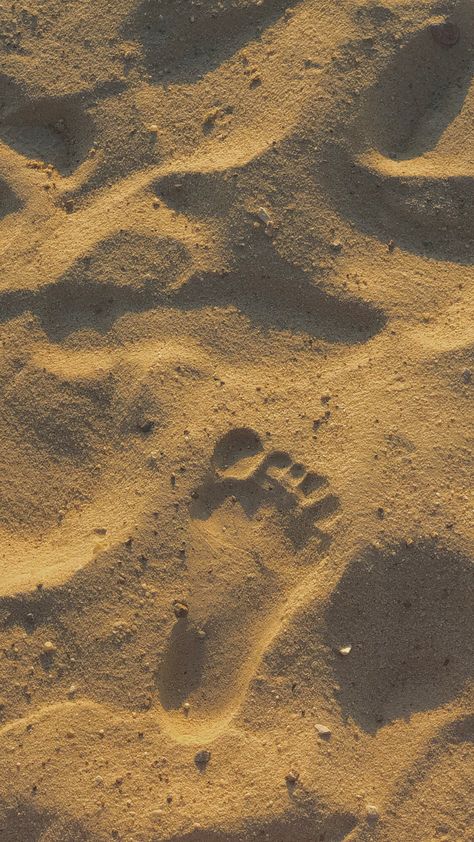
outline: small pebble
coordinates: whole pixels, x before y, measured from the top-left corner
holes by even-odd
[[[265,232],[268,236],[272,236],[274,228],[274,224],[269,212],[263,207],[259,207],[256,213],[257,218],[264,224],[265,228],[264,227]]]
[[[372,822],[376,822],[379,818],[379,813],[377,808],[373,805],[367,805],[367,816],[368,820]]]
[[[49,654],[53,654],[58,650],[53,642],[48,640],[48,641],[44,642],[43,647],[43,649],[44,653]]]
[[[345,646],[344,646],[339,649],[339,653],[343,656],[349,655],[352,649],[352,645],[347,645]]]
[[[294,770],[291,770],[286,774],[285,779],[288,785],[295,786],[299,778],[299,772],[298,772]]]
[[[320,737],[324,739],[328,739],[331,737],[332,733],[330,729],[326,726],[322,724],[316,724],[315,727]]]
[[[189,608],[186,603],[176,599],[173,603],[173,608],[176,618],[182,618],[187,617],[189,612]]]
[[[147,434],[151,432],[154,428],[154,424],[153,420],[149,419],[147,419],[138,425],[138,427],[139,431],[143,434]]]
[[[209,761],[211,757],[211,752],[205,749],[197,752],[195,756],[194,760],[197,766],[202,766],[206,765]]]

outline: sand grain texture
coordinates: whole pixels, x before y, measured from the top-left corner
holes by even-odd
[[[0,471],[0,842],[340,842],[473,842],[473,625],[474,139],[474,6],[472,0],[304,0],[294,3],[281,0],[25,0],[0,7]]]

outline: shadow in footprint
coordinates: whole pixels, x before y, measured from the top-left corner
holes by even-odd
[[[230,275],[192,274],[190,253],[181,242],[166,237],[152,239],[124,231],[101,242],[89,255],[78,258],[67,272],[56,282],[34,291],[8,291],[0,295],[0,324],[28,310],[38,316],[46,333],[52,341],[59,342],[76,330],[90,329],[102,333],[108,332],[117,319],[128,312],[140,312],[160,307],[185,311],[197,311],[213,306],[235,306],[256,326],[267,331],[289,331],[335,343],[354,344],[365,342],[384,328],[387,319],[381,310],[358,299],[340,298],[330,294],[314,283],[307,274],[285,262],[265,239],[259,246],[258,255],[248,255],[239,260],[238,268]]]
[[[200,687],[205,657],[205,641],[188,617],[178,618],[173,628],[161,663],[156,673],[155,678],[159,693],[160,701],[165,710],[179,709],[193,691]]]
[[[93,842],[93,837],[75,821],[68,817],[62,818],[50,815],[48,812],[36,810],[32,805],[26,803],[10,804],[3,806],[0,802],[0,836],[1,842]]]
[[[194,276],[176,292],[174,304],[187,309],[202,307],[204,303],[219,306],[235,305],[254,324],[267,331],[280,330],[301,334],[335,343],[356,344],[365,342],[382,330],[386,322],[386,317],[380,309],[358,299],[338,297],[327,292],[305,273],[283,260],[268,241],[259,245],[258,255],[243,256],[239,261],[238,269],[226,276],[206,275]]]
[[[451,700],[459,693],[473,672],[474,656],[472,633],[472,617],[474,602],[473,564],[468,558],[443,549],[432,542],[421,542],[410,547],[398,547],[392,552],[370,552],[349,565],[333,595],[325,617],[330,646],[335,650],[345,643],[351,642],[352,650],[348,657],[335,657],[334,668],[340,686],[339,699],[344,713],[368,731],[374,732],[385,723],[398,718],[409,718],[413,713],[434,708]]]
[[[53,165],[62,176],[70,175],[87,157],[94,138],[93,121],[88,115],[77,96],[61,98],[46,97],[38,98],[30,98],[21,87],[8,77],[0,75],[0,138],[12,148],[30,160]]]
[[[247,426],[231,430],[219,439],[215,447],[212,461],[216,469],[221,472],[231,472],[237,478],[243,477],[255,463],[255,459],[258,455],[263,453],[263,444],[257,432]]]
[[[55,283],[46,285],[35,291],[7,291],[0,295],[0,324],[27,311],[37,315],[49,339],[54,342],[60,342],[75,331],[90,330],[105,334],[120,317],[129,312],[141,312],[161,305],[171,307],[169,288],[190,265],[190,258],[186,247],[172,238],[149,238],[130,232],[123,232],[102,240],[89,255],[78,258],[67,272]]]
[[[38,813],[34,808],[28,805],[21,805],[19,804],[5,809],[0,804],[0,839],[5,842],[41,842],[42,835],[49,825],[49,821],[47,815]]]
[[[144,0],[123,27],[123,35],[128,39],[133,38],[142,42],[147,70],[155,80],[190,83],[197,81],[201,76],[217,67],[247,43],[259,38],[263,30],[275,22],[292,3],[287,0],[267,0],[253,1],[237,4],[232,0],[209,0],[190,6],[189,0],[164,0],[160,4],[154,0]]]
[[[4,180],[0,180],[0,221],[9,215],[21,209],[22,205],[21,200]]]
[[[355,816],[350,813],[336,813],[332,814],[324,813],[315,807],[313,813],[309,815],[296,807],[294,811],[289,810],[283,815],[265,822],[245,821],[245,829],[236,828],[232,831],[218,830],[213,828],[209,830],[197,829],[181,837],[179,842],[247,842],[251,839],[257,839],[263,842],[342,842],[355,827],[357,823]]]

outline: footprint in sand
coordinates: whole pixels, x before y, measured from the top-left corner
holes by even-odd
[[[195,520],[199,520],[211,534],[220,535],[226,541],[241,547],[245,536],[241,534],[243,530],[248,534],[247,521],[251,521],[252,532],[277,517],[283,530],[297,549],[303,548],[311,535],[319,537],[322,548],[326,548],[330,539],[330,535],[317,525],[320,521],[324,522],[339,510],[339,500],[331,491],[326,477],[293,460],[290,454],[285,451],[275,450],[265,451],[260,437],[251,428],[238,428],[221,438],[216,445],[213,457],[214,476],[197,492],[193,513]],[[231,516],[236,504],[237,516]]]
[[[252,669],[260,643],[272,629],[274,611],[282,607],[287,596],[304,574],[305,568],[312,568],[329,548],[340,502],[325,476],[296,461],[285,451],[266,449],[259,435],[249,427],[231,430],[217,442],[208,479],[195,491],[191,509],[191,536],[187,560],[189,575],[189,615],[177,619],[157,675],[157,681],[161,704],[168,711],[176,710],[185,702],[192,702],[193,707],[214,716],[233,704],[248,671]]]
[[[413,251],[419,251],[446,259],[456,258],[469,263],[473,260],[473,231],[471,213],[474,183],[474,160],[472,138],[472,124],[474,109],[474,20],[471,0],[459,0],[449,18],[429,18],[394,55],[368,92],[357,114],[355,125],[359,154],[348,156],[348,167],[341,170],[352,183],[344,193],[345,213],[361,227]]]

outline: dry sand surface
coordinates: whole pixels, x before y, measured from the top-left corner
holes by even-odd
[[[0,842],[451,842],[474,841],[473,663],[474,105],[474,0],[5,0],[0,6],[0,390]]]

